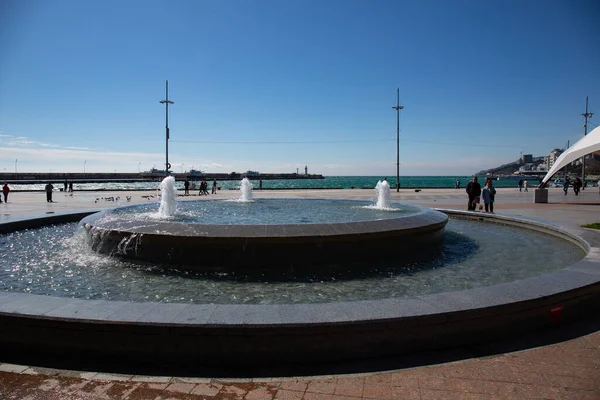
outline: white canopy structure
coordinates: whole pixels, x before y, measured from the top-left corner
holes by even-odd
[[[561,169],[570,163],[584,156],[595,152],[600,151],[600,127],[597,127],[560,155],[551,168],[542,180],[541,187],[545,186],[548,181]]]

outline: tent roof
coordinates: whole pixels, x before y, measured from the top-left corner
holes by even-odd
[[[560,169],[572,162],[584,156],[595,152],[600,151],[600,127],[597,127],[560,155],[551,168],[542,180],[542,186],[546,184]]]

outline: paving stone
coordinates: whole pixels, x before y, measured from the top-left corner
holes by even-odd
[[[192,389],[191,394],[203,396],[208,396],[213,397],[217,395],[223,386],[222,384],[216,383],[199,383]]]
[[[287,390],[285,389],[279,389],[276,394],[274,398],[274,400],[299,400],[303,399],[304,395],[304,392]]]
[[[165,391],[181,393],[189,393],[193,390],[196,385],[194,385],[196,384],[176,382],[178,383],[172,383],[167,386],[165,390]]]

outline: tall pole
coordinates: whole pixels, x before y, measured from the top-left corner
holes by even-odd
[[[399,192],[400,185],[399,174],[399,135],[400,130],[399,125],[399,111],[405,107],[399,104],[399,88],[397,88],[397,105],[393,107],[392,108],[396,110],[396,114],[397,136],[397,160],[396,165],[397,169],[396,178],[396,191]]]
[[[588,135],[587,134],[587,128],[588,118],[591,118],[593,114],[588,112],[588,96],[586,96],[586,110],[584,114],[581,115],[584,116],[585,120],[584,125],[584,136]],[[586,188],[585,187],[585,154],[582,158],[582,189]]]
[[[169,171],[170,165],[168,161],[168,145],[169,137],[168,116],[168,110],[169,104],[174,104],[174,102],[169,100],[168,95],[168,80],[166,80],[166,96],[165,100],[160,101],[161,104],[165,104],[166,106],[166,124],[165,129],[166,127],[166,154],[165,171],[165,175],[167,176],[169,175]]]

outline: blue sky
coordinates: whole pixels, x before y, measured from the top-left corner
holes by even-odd
[[[581,138],[586,94],[590,96],[590,112],[600,111],[600,3],[592,0],[560,1],[390,1],[314,0],[293,1],[90,1],[0,0],[0,170],[74,172],[101,171],[131,172],[164,167],[164,88],[167,78],[171,97],[169,159],[176,173],[194,168],[214,172],[257,170],[263,172],[294,172],[308,164],[309,172],[327,175],[395,175],[396,151],[396,87],[401,89],[400,175],[465,175],[517,159],[521,153],[541,155]],[[589,131],[599,124],[592,117]]]

